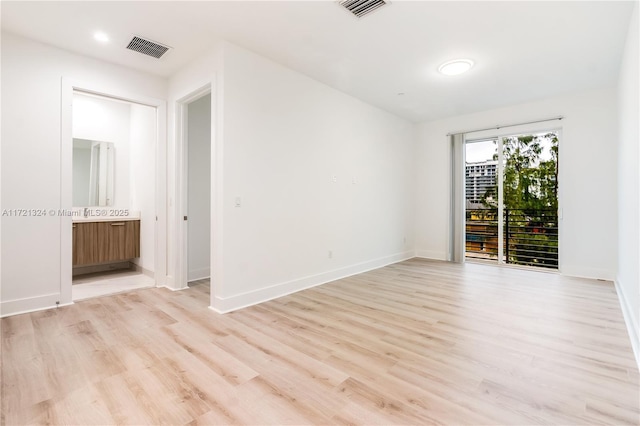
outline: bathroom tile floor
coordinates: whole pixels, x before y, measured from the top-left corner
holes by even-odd
[[[155,287],[155,283],[154,279],[140,272],[129,270],[121,270],[102,273],[87,274],[73,278],[72,299],[76,301],[102,296],[125,292],[143,288]]]

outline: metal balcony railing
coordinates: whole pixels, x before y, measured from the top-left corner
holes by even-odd
[[[504,242],[503,259],[504,263],[551,268],[558,268],[558,218],[556,209],[504,209],[503,225],[504,229]],[[498,260],[498,209],[466,209],[466,257],[471,258]]]

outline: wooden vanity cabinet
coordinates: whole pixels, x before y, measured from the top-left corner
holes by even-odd
[[[140,220],[135,220],[121,221],[87,222],[73,224],[73,266],[77,266],[120,261],[136,258],[140,256]]]
[[[94,264],[98,262],[96,252],[97,254],[97,246],[96,242],[97,230],[97,222],[89,222],[87,223],[77,223],[73,224],[73,265],[81,265]]]

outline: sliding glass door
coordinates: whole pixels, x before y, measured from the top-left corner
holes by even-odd
[[[466,238],[465,249],[467,258],[490,260],[497,261],[502,246],[499,242],[499,232],[500,224],[498,207],[500,203],[499,196],[500,192],[497,187],[500,183],[499,175],[501,170],[499,166],[498,151],[499,140],[495,139],[466,142],[465,151],[465,231]]]
[[[465,145],[465,258],[503,263],[551,268],[558,268],[558,134],[554,132],[539,133],[469,141]]]

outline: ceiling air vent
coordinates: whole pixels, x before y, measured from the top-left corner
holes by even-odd
[[[343,0],[338,2],[349,11],[355,15],[356,17],[360,18],[370,13],[389,3],[384,0]]]
[[[171,48],[169,47],[137,36],[133,36],[132,40],[129,43],[126,48],[155,58],[160,58]]]

